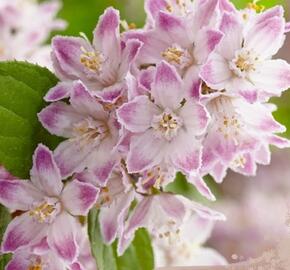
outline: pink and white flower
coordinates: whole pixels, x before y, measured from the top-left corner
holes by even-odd
[[[100,185],[104,185],[106,182],[118,160],[118,153],[114,148],[117,143],[119,134],[119,125],[116,120],[113,113],[107,112],[100,103],[85,87],[79,80],[70,85],[70,105],[60,101],[52,103],[38,114],[39,120],[50,133],[67,138],[67,139],[58,145],[54,152],[55,159],[59,167],[63,177],[67,177],[76,172],[81,172],[86,168],[92,170],[98,180]]]
[[[243,25],[239,19],[234,14],[224,14],[221,22],[220,29],[224,34],[223,40],[219,44],[215,52],[211,54],[207,62],[203,67],[200,75],[207,85],[213,89],[221,91],[225,91],[230,94],[238,94],[245,98],[248,102],[254,102],[258,100],[263,100],[270,96],[279,96],[282,91],[290,88],[290,66],[285,60],[272,60],[271,57],[276,54],[283,44],[285,37],[285,19],[281,16],[271,16],[268,14],[261,19],[256,20],[255,24],[244,34]]]
[[[130,144],[130,149],[127,159],[127,165],[129,173],[133,173],[148,170],[161,163],[165,163],[187,173],[195,171],[200,167],[201,161],[201,142],[198,137],[204,134],[208,121],[208,115],[204,107],[197,102],[186,99],[187,96],[184,84],[174,68],[165,62],[162,62],[157,68],[156,74],[151,92],[151,96],[138,96],[122,106],[117,112],[119,122],[128,130],[133,133]]]
[[[187,216],[195,214],[205,219],[214,220],[224,220],[225,218],[221,213],[217,212],[195,202],[187,199],[185,197],[164,192],[156,195],[144,196],[133,211],[129,219],[121,239],[119,240],[118,253],[122,254],[132,240],[135,232],[138,228],[145,227],[155,237],[164,238],[168,238],[176,236]]]
[[[62,20],[55,18],[60,8],[60,1],[46,1],[40,4],[35,1],[23,0],[17,0],[13,1],[7,0],[3,0],[0,4],[0,26],[0,38],[1,42],[0,51],[0,60],[11,60],[15,59],[20,60],[25,60],[42,65],[47,67],[52,68],[52,63],[50,57],[50,46],[44,44],[53,30],[63,30],[67,24]]]
[[[256,172],[256,163],[265,164],[269,164],[270,160],[270,156],[269,145],[271,144],[282,148],[290,146],[289,141],[274,134],[280,133],[285,131],[285,127],[275,121],[272,115],[273,108],[268,104],[261,104],[259,103],[251,104],[238,97],[232,97],[224,94],[218,95],[214,98],[209,100],[206,106],[211,116],[211,121],[208,128],[207,134],[204,141],[203,162],[203,166],[202,171],[210,174],[215,178],[217,182],[221,182],[226,175],[227,167],[241,173],[248,175],[254,175]]]
[[[125,43],[120,41],[119,27],[120,21],[119,16],[119,12],[112,8],[108,8],[100,18],[99,22],[94,32],[94,39],[92,45],[86,38],[76,37],[63,37],[59,36],[54,38],[52,42],[52,50],[53,48],[52,58],[54,62],[54,67],[59,78],[65,81],[81,80],[91,92],[94,95],[99,97],[105,101],[112,102],[116,101],[127,88],[126,78],[132,62],[135,58],[141,46],[140,41],[135,40],[131,40]]]
[[[153,243],[156,267],[183,266],[200,266],[223,265],[227,264],[226,260],[215,249],[204,247],[203,246],[210,236],[214,225],[214,220],[204,219],[197,215],[189,215],[174,234],[173,232],[166,236],[162,235],[153,238]]]
[[[0,179],[0,202],[12,211],[17,210],[24,213],[14,218],[8,226],[3,238],[1,249],[2,253],[14,252],[20,248],[34,245],[39,243],[42,239],[47,237],[47,241],[49,248],[55,252],[61,259],[69,263],[74,263],[79,253],[79,244],[77,241],[77,236],[79,224],[77,220],[74,216],[87,215],[89,210],[96,202],[98,193],[98,189],[89,184],[74,180],[64,185],[61,180],[60,172],[55,162],[51,151],[43,145],[39,145],[36,150],[33,159],[33,167],[31,171],[31,180]]]

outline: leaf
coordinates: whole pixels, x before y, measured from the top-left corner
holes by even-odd
[[[10,215],[6,209],[1,204],[0,207],[0,244],[2,241],[3,235],[8,223],[10,222]],[[8,262],[9,261],[11,256],[9,254],[5,254],[5,255],[0,256],[0,268],[1,270],[5,268],[5,266]]]
[[[117,246],[117,242],[115,242],[110,246],[103,244],[102,237],[100,233],[98,218],[98,211],[94,209],[90,211],[88,222],[88,231],[92,249],[93,254],[96,259],[99,270],[150,270],[154,269],[154,264],[153,251],[150,242],[150,237],[145,229],[140,229],[136,232],[135,237],[132,243],[126,251],[123,256],[119,257],[118,258],[116,250]]]
[[[1,125],[0,134],[0,164],[14,175],[20,178],[27,178],[32,164],[32,155],[37,144],[42,142],[53,149],[59,143],[60,139],[49,134],[42,127],[37,118],[37,114],[45,105],[43,97],[46,92],[58,82],[57,78],[48,70],[44,68],[24,62],[0,62],[0,121]]]

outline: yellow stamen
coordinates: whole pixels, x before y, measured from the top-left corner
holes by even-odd
[[[35,208],[29,212],[29,215],[36,218],[40,223],[42,223],[50,216],[51,216],[56,209],[54,205],[51,205],[45,202]]]
[[[167,61],[171,63],[174,62],[180,65],[181,63],[181,58],[184,54],[184,52],[174,47],[170,47],[161,54]]]
[[[251,9],[257,12],[257,13],[262,12],[265,10],[265,6],[264,5],[260,5],[256,3],[259,1],[254,1],[247,4],[247,6],[248,9]]]
[[[101,69],[102,62],[101,53],[97,51],[87,51],[82,47],[81,49],[83,52],[80,57],[80,62],[88,69],[93,72],[99,72]]]

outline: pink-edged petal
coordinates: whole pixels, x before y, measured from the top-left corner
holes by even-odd
[[[159,13],[159,11],[164,10],[166,10],[166,8],[168,5],[168,3],[164,0],[145,0],[145,9],[147,16],[147,20],[149,21],[150,25],[153,25],[155,20],[157,17]]]
[[[32,185],[31,181],[21,180],[16,180],[0,179],[0,203],[10,209],[17,210],[23,210],[21,211],[29,210],[33,203],[33,202],[41,200],[43,198],[44,194],[37,189],[34,185]]]
[[[119,72],[119,76],[122,78],[126,76],[128,72],[132,62],[135,60],[142,46],[142,42],[136,39],[132,39],[127,41],[124,49],[123,49],[121,58],[122,58],[120,67]]]
[[[72,106],[70,106],[63,102],[58,101],[49,105],[41,111],[38,115],[39,120],[42,124],[50,133],[63,137],[72,137],[73,133],[74,124],[80,122],[84,117],[77,112],[75,110]]]
[[[81,38],[73,37],[64,37],[58,36],[53,38],[52,43],[53,55],[54,63],[54,67],[58,73],[58,66],[59,68],[59,72],[62,77],[69,79],[77,79],[83,75],[83,70],[84,68],[80,61],[80,57],[83,53],[81,47],[91,52],[90,46],[87,41]]]
[[[176,195],[177,198],[184,203],[187,210],[187,211],[190,210],[197,213],[200,217],[207,219],[214,220],[226,220],[226,217],[221,213],[211,209],[207,207],[196,202],[190,200],[180,195]]]
[[[222,162],[217,162],[214,166],[210,172],[211,175],[217,183],[222,183],[224,179],[226,176],[228,167],[221,163]]]
[[[220,31],[225,34],[224,35],[221,42],[219,44],[218,49],[218,53],[222,55],[225,59],[230,60],[234,58],[236,50],[240,49],[242,45],[243,37],[242,25],[241,24],[238,19],[238,18],[235,14],[229,13],[224,13],[221,22],[220,27]]]
[[[100,225],[101,232],[105,243],[110,244],[114,241],[117,236],[118,231],[123,231],[124,222],[130,206],[134,198],[134,193],[132,192],[127,193],[123,192],[125,193],[119,195],[112,203],[110,206],[101,208],[99,217]]]
[[[271,161],[271,153],[269,145],[263,145],[256,151],[255,155],[255,159],[257,163],[264,165],[269,165]]]
[[[178,44],[185,47],[186,46],[191,43],[190,42],[190,41],[186,27],[182,18],[175,16],[166,12],[161,11],[158,15],[156,23],[156,27],[157,31],[152,33],[155,33],[155,38],[157,34],[158,35],[161,35],[158,38],[164,42],[166,42],[166,45],[172,45],[169,43],[173,43],[177,40],[178,40]]]
[[[151,168],[155,165],[159,164],[162,160],[165,153],[163,151],[165,142],[161,139],[157,138],[153,130],[147,130],[144,134],[132,137],[131,142],[130,151],[128,155],[127,162],[128,171],[131,173],[143,171],[147,169]]]
[[[77,139],[69,139],[61,143],[57,147],[54,152],[54,156],[61,173],[62,177],[65,178],[71,175],[75,172],[80,172],[85,169],[92,153],[97,149],[99,142],[89,143],[85,140],[75,138]]]
[[[243,159],[243,164],[240,166],[235,166],[230,168],[236,172],[243,174],[247,176],[254,176],[256,175],[257,167],[254,157],[255,156],[251,153],[246,153],[241,156]]]
[[[75,261],[79,253],[79,247],[76,238],[77,230],[81,229],[79,224],[77,224],[78,221],[67,213],[63,212],[56,218],[54,222],[50,227],[48,234],[48,243],[51,249],[55,251],[60,258],[69,263],[71,263]]]
[[[27,245],[39,242],[45,235],[46,231],[46,225],[37,222],[30,216],[28,212],[14,218],[9,224],[7,228],[3,237],[3,240],[1,248],[1,252],[5,253],[12,252],[16,250],[21,247],[27,246]]]
[[[194,45],[195,45],[194,50],[194,54],[195,58],[199,64],[203,64],[207,59],[209,55],[216,47],[219,44],[223,37],[223,33],[222,32],[209,29],[204,29],[200,31],[199,31],[196,38]]]
[[[61,179],[60,171],[54,159],[53,154],[45,145],[39,144],[34,153],[33,158],[33,166],[31,170],[31,180],[33,184],[46,194],[50,196],[57,196],[61,193],[63,186]]]
[[[78,181],[79,180],[73,180],[73,181],[67,184],[64,189],[62,193],[62,202],[67,211],[71,213],[72,215],[85,216],[87,215],[89,211],[96,202],[99,193],[99,189],[90,184]]]
[[[199,101],[200,99],[202,87],[202,81],[199,75],[200,71],[200,68],[194,65],[188,69],[183,79],[186,93],[189,97],[195,99],[193,100]]]
[[[200,193],[202,195],[206,198],[212,201],[215,201],[216,199],[214,195],[203,179],[200,175],[189,175],[189,177],[187,177],[188,182],[192,183]]]
[[[120,17],[119,12],[113,8],[110,7],[105,10],[103,15],[100,18],[97,26],[94,32],[94,39],[93,43],[96,48],[103,53],[105,57],[110,59],[111,64],[114,66],[119,62],[120,62],[121,50],[119,38],[119,31]]]
[[[163,211],[167,214],[169,218],[173,219],[180,222],[182,221],[185,215],[186,211],[184,204],[175,196],[171,194],[162,194],[157,197],[161,207],[162,207]]]
[[[104,110],[102,106],[97,100],[86,88],[84,84],[80,81],[78,81],[73,84],[73,86],[71,94],[70,102],[75,111],[79,113],[80,114],[87,116],[91,116],[95,119],[97,119],[102,120],[107,118],[107,114]]]
[[[196,172],[196,170],[200,168],[201,164],[201,143],[195,139],[193,134],[191,133],[187,133],[184,131],[180,131],[178,137],[175,141],[175,147],[172,149],[170,154],[171,160],[175,167],[185,173],[189,173]]]
[[[250,78],[257,88],[261,89],[271,94],[276,96],[280,96],[281,92],[289,88],[290,86],[290,65],[286,61],[282,60],[268,60],[263,62],[257,66],[256,72],[251,73]]]
[[[206,0],[208,1],[201,0],[197,0],[194,2],[195,8],[196,13],[195,11],[193,22],[194,31],[195,33],[204,27],[208,26],[212,21],[216,19],[218,8],[218,0]]]
[[[271,135],[273,136],[269,136],[265,139],[269,142],[268,143],[273,145],[277,147],[282,149],[285,148],[289,148],[290,146],[290,141],[288,139],[275,135]]]
[[[12,258],[6,266],[5,270],[25,270],[29,269],[31,262],[29,259],[29,251],[25,251],[24,249],[21,249],[14,254]]]
[[[231,12],[236,13],[237,11],[234,5],[231,1],[227,0],[220,0],[219,3],[220,10],[224,12],[226,11],[227,12]]]
[[[121,124],[127,129],[132,132],[143,132],[148,129],[151,125],[152,119],[155,114],[158,113],[157,107],[151,102],[147,96],[139,96],[129,102],[121,106],[117,112],[118,119]]]
[[[127,86],[125,81],[121,81],[123,82],[117,83],[108,87],[104,88],[100,91],[95,91],[91,92],[96,96],[99,97],[102,101],[111,103],[115,103],[121,96],[123,92],[127,90]]]
[[[138,204],[130,218],[128,222],[128,227],[127,227],[125,232],[126,238],[130,238],[130,235],[133,235],[135,231],[135,230],[146,225],[146,222],[150,213],[150,209],[154,200],[154,197],[152,196],[148,196],[150,197],[143,198],[143,200]]]
[[[284,10],[282,6],[275,6],[259,14],[258,15],[255,23],[258,24],[263,23],[269,19],[273,18],[274,17],[283,17],[284,15]]]
[[[191,130],[193,134],[197,135],[201,135],[205,132],[208,125],[209,119],[210,118],[209,114],[204,106],[196,102],[191,102],[193,101],[188,100],[185,104],[180,111],[179,115],[183,120],[184,126],[186,126],[187,131]]]
[[[232,78],[232,73],[229,67],[227,60],[219,54],[213,53],[208,60],[206,64],[202,67],[200,75],[203,80],[205,81],[208,86],[214,89],[221,90],[223,90],[226,86],[227,82]]]
[[[276,16],[264,21],[260,23],[255,24],[248,32],[245,38],[245,42],[244,46],[248,49],[253,50],[261,54],[265,58],[267,58],[277,53],[277,52],[281,47],[284,41],[285,23],[284,18]]]
[[[51,88],[48,92],[44,97],[44,100],[48,102],[52,102],[61,100],[69,97],[72,87],[72,83],[70,82],[62,81],[64,82],[59,82],[55,87]]]
[[[152,95],[156,103],[160,105],[164,108],[177,109],[180,105],[180,103],[185,94],[184,91],[181,79],[174,67],[170,65],[163,61],[157,67],[155,79],[152,88]]]

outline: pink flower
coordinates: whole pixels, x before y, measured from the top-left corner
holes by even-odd
[[[42,145],[38,145],[33,158],[33,167],[31,171],[31,180],[12,180],[6,179],[0,180],[0,203],[12,210],[22,211],[22,214],[14,218],[8,226],[3,238],[1,252],[14,252],[20,248],[30,246],[38,243],[46,236],[48,245],[60,258],[69,263],[73,263],[76,259],[79,253],[79,245],[76,238],[79,225],[77,219],[73,216],[87,215],[89,210],[96,202],[98,193],[98,189],[89,184],[83,183],[77,180],[73,180],[64,186],[61,180],[60,172],[49,149]]]
[[[155,262],[157,267],[180,266],[196,266],[225,265],[227,262],[215,249],[209,248],[203,246],[210,236],[215,222],[212,220],[202,218],[197,215],[191,215],[186,218],[177,231],[171,233],[166,235],[161,235],[154,237],[153,242]]]
[[[96,205],[100,210],[99,216],[100,228],[103,240],[106,244],[110,244],[123,232],[124,228],[125,221],[127,217],[130,206],[135,197],[135,192],[128,176],[123,169],[115,169],[105,186],[100,187],[98,182],[93,174],[89,171],[85,171],[77,175],[77,178],[82,181],[90,183],[101,189]]]
[[[138,96],[131,101],[123,105],[117,112],[118,118],[121,124],[133,134],[130,143],[130,149],[127,159],[127,165],[129,173],[144,171],[164,162],[169,166],[173,166],[179,170],[189,173],[196,170],[200,167],[201,149],[201,143],[198,139],[205,131],[208,121],[208,115],[203,106],[194,101],[187,99],[185,88],[183,83],[175,68],[164,62],[157,66],[156,75],[152,87],[151,96]]]
[[[120,41],[119,27],[120,20],[118,11],[112,8],[108,8],[100,18],[99,22],[94,32],[94,38],[92,46],[86,38],[74,37],[55,37],[52,42],[54,67],[59,78],[66,81],[76,80],[80,79],[93,94],[101,98],[105,101],[114,102],[127,89],[126,78],[131,64],[137,55],[141,45],[140,41],[134,40],[123,43]]]
[[[113,113],[106,112],[96,98],[90,94],[82,83],[78,81],[73,83],[70,87],[70,105],[60,101],[52,103],[38,114],[40,120],[43,126],[51,133],[68,139],[59,144],[54,153],[55,158],[63,177],[67,177],[76,172],[82,172],[86,167],[92,170],[101,185],[105,184],[118,159],[118,155],[114,148],[117,143],[119,134],[118,133],[119,125],[116,120]]]
[[[243,99],[237,97],[233,97],[225,95],[219,95],[207,102],[207,108],[212,118],[204,141],[203,162],[203,166],[202,170],[205,174],[209,173],[215,178],[217,182],[221,182],[225,176],[227,168],[230,168],[237,172],[253,176],[256,172],[256,163],[265,164],[269,164],[270,160],[270,156],[269,145],[272,144],[282,148],[290,145],[288,140],[279,137],[274,133],[280,133],[285,131],[285,127],[276,122],[272,115],[272,107],[268,104],[259,104],[261,103],[250,104]]]
[[[0,60],[11,60],[15,59],[20,60],[25,60],[52,68],[52,65],[50,57],[50,46],[45,45],[45,43],[49,37],[51,32],[55,30],[60,30],[66,27],[66,23],[62,20],[55,18],[60,8],[60,2],[56,1],[46,1],[40,4],[39,3],[27,0],[17,0],[13,1],[7,0],[3,0],[0,4],[1,27],[0,34],[1,45],[0,48]],[[31,20],[33,17],[33,23]]]
[[[188,215],[192,215],[195,213],[204,219],[217,220],[224,220],[225,218],[223,215],[217,212],[179,195],[175,195],[168,193],[161,193],[156,195],[144,196],[136,207],[128,220],[128,222],[121,239],[119,240],[118,253],[122,254],[132,240],[135,232],[138,228],[145,227],[155,237],[165,238],[167,237],[174,236],[180,228]]]
[[[249,30],[244,32],[244,26],[238,18],[232,14],[224,14],[221,22],[220,29],[225,35],[215,52],[211,54],[207,62],[203,67],[200,75],[209,87],[219,91],[224,90],[231,94],[238,94],[245,98],[248,102],[253,102],[257,100],[265,100],[267,97],[280,95],[282,91],[290,88],[290,67],[288,63],[282,60],[271,60],[271,57],[276,54],[282,45],[285,37],[285,22],[283,17],[279,15],[274,16],[270,13],[263,17],[256,20]]]

